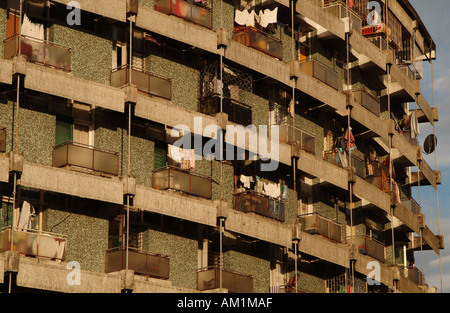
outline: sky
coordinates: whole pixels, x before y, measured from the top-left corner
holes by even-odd
[[[422,211],[425,216],[426,225],[436,234],[444,235],[444,244],[446,249],[441,250],[441,258],[432,250],[415,253],[415,265],[419,270],[423,269],[428,287],[434,286],[438,288],[439,292],[450,293],[450,212],[447,204],[450,203],[450,36],[449,32],[450,26],[450,19],[446,16],[450,10],[450,0],[410,0],[437,46],[436,59],[433,63],[434,81],[434,102],[439,111],[439,120],[436,124],[437,147],[436,152],[429,155],[424,154],[424,158],[431,168],[435,169],[435,155],[437,160],[437,168],[441,173],[441,180],[442,184],[438,186],[438,192],[431,186],[420,186],[420,196]],[[433,107],[433,100],[431,66],[429,62],[423,62],[424,76],[421,82],[421,92],[431,107]],[[424,122],[420,127],[420,135],[419,139],[422,146],[426,137],[434,132],[432,125]],[[413,187],[413,196],[418,202],[418,187]],[[442,263],[442,291],[441,286],[440,263]],[[438,226],[438,215],[439,217],[439,229]],[[423,267],[421,262],[423,257]]]

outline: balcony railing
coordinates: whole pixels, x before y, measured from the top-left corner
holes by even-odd
[[[160,190],[167,190],[169,189],[179,191],[184,193],[209,199],[212,197],[212,181],[211,177],[201,175],[189,172],[189,171],[174,167],[170,166],[154,170],[152,180],[153,184],[153,188]]]
[[[424,274],[418,269],[414,266],[409,266],[405,267],[403,266],[399,266],[402,271],[403,271],[403,275],[409,279],[409,280],[418,285],[425,285],[426,283]]]
[[[155,10],[165,14],[171,14],[182,18],[186,20],[211,29],[212,27],[212,15],[210,9],[202,6],[195,3],[190,3],[184,0],[157,0],[155,4]]]
[[[325,65],[318,61],[314,59],[310,58],[310,59],[300,63],[300,70],[304,73],[319,80],[320,81],[337,90],[339,90],[339,77],[337,72]]]
[[[117,153],[99,149],[91,146],[77,143],[70,141],[66,141],[54,147],[53,152],[53,166],[56,167],[72,166],[118,176],[119,172],[119,154]]]
[[[352,93],[357,103],[358,103],[363,107],[378,117],[380,116],[380,101],[369,93],[363,89],[359,89],[361,90],[352,91]]]
[[[67,239],[65,235],[58,234],[34,230],[23,230],[15,228],[13,234],[11,231],[11,227],[7,227],[0,230],[0,253],[11,249],[11,235],[13,243],[12,250],[28,256],[57,260],[66,261],[66,253]]]
[[[417,214],[421,214],[421,208],[419,204],[412,198],[408,199],[405,199],[407,200],[402,199],[401,202],[403,206],[404,206],[412,212],[412,213]]]
[[[358,249],[359,253],[370,256],[380,261],[385,262],[385,246],[380,242],[376,240],[365,235],[361,235],[359,236],[347,237],[347,243],[352,244]]]
[[[223,97],[222,102],[222,112],[228,114],[229,121],[245,126],[252,124],[252,108],[245,104],[235,100],[227,97]],[[199,100],[199,112],[204,113],[202,114],[212,115],[220,112],[220,95],[215,94],[208,97],[203,98]]]
[[[28,61],[31,62],[67,71],[72,71],[72,49],[65,47],[46,41],[22,35],[16,34],[4,40],[4,59],[11,59],[19,54],[19,53],[26,56]]]
[[[284,202],[280,199],[273,198],[266,195],[260,194],[254,191],[249,190],[244,192],[235,194],[233,201],[233,208],[238,211],[246,213],[251,212],[267,217],[280,221],[284,222],[285,216]]]
[[[146,275],[163,279],[169,279],[170,264],[170,260],[167,255],[152,253],[129,248],[128,251],[128,269],[133,270],[137,274]],[[122,249],[110,249],[106,251],[106,273],[118,271],[126,269],[126,249],[120,248]]]
[[[340,224],[322,216],[316,213],[310,213],[312,214],[307,214],[299,216],[299,221],[301,225],[301,230],[307,233],[312,234],[316,234],[321,235],[327,238],[338,242],[342,242],[342,228]]]
[[[294,142],[294,140],[300,142],[301,148],[306,151],[310,153],[315,154],[316,150],[315,140],[315,136],[308,133],[298,128],[288,124],[282,124],[280,125],[276,125],[271,127],[279,127],[279,142],[290,144]],[[295,138],[294,136],[295,133]]]
[[[419,142],[417,138],[412,138],[411,131],[409,130],[403,130],[401,132],[406,140],[408,142],[412,145],[414,146],[418,146],[419,144]]]
[[[334,149],[330,150],[324,151],[324,160],[330,163],[340,167],[343,167],[342,161],[337,149]],[[351,157],[352,163],[349,165],[354,167],[356,171],[356,174],[361,178],[365,179],[366,175],[365,174],[365,170],[364,161],[352,154]],[[348,160],[348,156],[345,152],[343,156],[346,160]]]
[[[233,271],[227,270],[222,270],[222,288],[226,288],[231,293],[253,293],[253,277],[250,275]],[[199,269],[197,273],[197,289],[200,291],[209,290],[213,289],[220,288],[220,269],[216,267],[211,268],[207,268]]]
[[[171,79],[163,76],[159,75],[140,69],[132,67],[131,74],[131,84],[136,85],[138,90],[145,93],[161,97],[170,100],[172,96],[172,84]],[[129,76],[130,66],[127,64],[112,70],[110,76],[110,82],[111,86],[116,87],[123,87],[129,84],[130,78]]]
[[[0,153],[4,153],[6,150],[6,128],[2,127],[0,127]]]
[[[345,5],[345,1],[344,1],[338,0],[340,1],[325,1],[323,5],[324,10],[341,19],[347,17],[347,6]],[[350,9],[349,10],[349,15],[352,22],[352,27],[359,33],[361,33],[362,29],[362,21],[360,17],[354,12]]]
[[[232,39],[248,47],[251,47],[276,58],[283,60],[283,45],[281,41],[253,27],[240,27],[234,31]]]

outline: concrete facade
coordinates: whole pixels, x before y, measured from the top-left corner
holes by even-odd
[[[252,293],[280,292],[294,274],[294,262],[298,257],[299,289],[308,292],[333,292],[332,279],[353,269],[363,285],[368,274],[367,263],[376,260],[380,263],[382,284],[388,292],[427,292],[428,288],[422,281],[411,281],[402,266],[411,260],[419,248],[412,236],[421,232],[424,248],[440,253],[444,246],[443,240],[426,226],[425,217],[370,180],[367,165],[374,150],[379,164],[391,155],[401,188],[412,187],[417,179],[408,168],[418,166],[422,183],[437,187],[441,176],[423,160],[420,146],[413,145],[395,129],[387,108],[387,97],[397,114],[407,102],[416,102],[421,109],[420,122],[434,124],[440,118],[420,92],[420,81],[409,78],[386,52],[375,48],[369,40],[355,31],[349,36],[352,76],[351,91],[365,86],[366,75],[376,76],[381,86],[372,92],[380,102],[380,116],[374,115],[346,92],[344,62],[338,55],[346,49],[346,22],[328,13],[314,1],[298,0],[296,7],[298,30],[293,55],[291,48],[289,0],[272,1],[269,7],[279,7],[279,20],[270,28],[271,37],[282,43],[282,56],[278,58],[233,40],[235,6],[231,2],[207,1],[205,6],[211,10],[211,28],[155,10],[156,1],[139,0],[139,13],[128,18],[126,0],[79,1],[85,25],[70,27],[60,15],[69,1],[53,0],[48,8],[51,18],[33,16],[32,6],[25,8],[33,20],[45,23],[47,41],[71,48],[71,71],[65,71],[29,60],[24,54],[5,59],[2,47],[0,55],[0,86],[4,94],[0,99],[0,125],[6,128],[6,149],[0,156],[1,226],[17,226],[24,201],[30,202],[36,211],[32,224],[35,232],[65,238],[64,260],[45,259],[31,252],[19,254],[7,249],[0,251],[0,284],[3,292],[14,275],[17,291],[36,290],[56,292],[234,292],[233,288],[201,288],[201,270],[223,264],[225,271],[251,278]],[[166,180],[177,179],[177,173],[188,173],[191,191],[161,190],[156,183],[160,159],[169,161],[161,150],[167,149],[169,131],[174,127],[184,124],[203,140],[202,145],[215,136],[207,133],[208,125],[235,126],[232,116],[199,113],[205,83],[204,65],[220,57],[226,64],[247,74],[251,79],[252,90],[239,89],[239,102],[250,107],[252,124],[258,127],[268,125],[271,104],[287,107],[295,91],[294,113],[283,118],[302,132],[314,137],[313,151],[309,151],[298,142],[279,142],[278,167],[273,173],[258,170],[260,162],[196,159],[195,168],[166,175]],[[235,208],[237,181],[241,174],[257,177],[264,183],[281,184],[287,190],[281,220],[268,213],[242,212]],[[125,60],[130,50],[127,36],[130,20],[137,37],[143,35],[143,47],[133,50],[133,64],[142,63],[142,73],[170,79],[170,99],[142,91],[142,85],[112,87],[112,73],[120,59]],[[113,263],[111,251],[128,247],[142,256],[170,260],[169,275],[142,273],[143,265],[133,258],[129,270],[121,264],[120,269],[108,272]],[[363,160],[362,168],[342,166],[326,158],[326,154],[347,128],[347,116],[354,132],[358,135],[353,155]],[[297,68],[302,37],[310,38],[309,57],[336,73],[338,89]],[[64,166],[56,167],[60,121],[69,121],[74,148],[85,149],[72,156],[69,143]],[[389,1],[390,8],[408,32],[414,30],[409,8],[403,1]],[[317,214],[316,223],[337,223],[339,230],[308,229],[303,214]],[[72,269],[67,267],[73,260],[81,265],[82,284],[70,285],[67,280]],[[423,26],[416,31],[419,48],[426,52],[430,37]],[[96,161],[103,157],[112,160],[113,174],[97,169]],[[348,237],[370,236],[366,249],[356,247]],[[205,183],[205,178],[210,183],[211,196],[199,197],[194,190]],[[370,255],[370,245],[380,240],[383,257]],[[1,0],[0,20],[15,13]],[[89,118],[79,116],[75,107],[88,107]],[[226,47],[220,46],[218,40],[221,29],[225,29]],[[281,101],[270,92],[274,90],[287,96]],[[408,253],[396,258],[397,250],[405,246]],[[0,39],[6,39],[7,28],[0,26]],[[397,238],[393,247],[390,235],[393,227]],[[252,143],[247,140],[242,148],[250,152]],[[202,126],[198,129],[194,118],[202,118]],[[240,138],[234,138],[231,146],[240,146]],[[91,158],[94,162],[87,166],[80,162]],[[220,252],[218,246],[221,235],[224,240]],[[376,292],[370,285],[365,291]],[[16,97],[18,80],[20,96]]]

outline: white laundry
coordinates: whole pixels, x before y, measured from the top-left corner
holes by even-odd
[[[264,183],[264,188],[265,194],[271,197],[276,198],[280,197],[281,193],[280,186],[280,184],[270,183]]]
[[[181,147],[177,147],[169,144],[168,147],[169,156],[174,160],[178,162],[181,162],[183,159],[183,154],[184,156],[183,150]]]
[[[30,229],[31,227],[31,220],[35,215],[35,211],[33,206],[29,203],[26,201],[24,201],[20,215],[18,226],[19,229]]]
[[[277,15],[278,7],[272,10],[268,9],[264,10],[265,11],[261,10],[259,13],[260,20],[259,23],[264,28],[268,26],[269,24],[278,22],[277,21]]]
[[[241,175],[240,177],[240,181],[241,181],[245,188],[250,188],[250,183],[254,182],[253,178],[254,177],[250,176]]]
[[[26,14],[25,13],[21,29],[21,34],[27,36],[38,39],[43,40],[44,40],[44,28],[43,24],[35,23],[34,23],[28,18]]]
[[[418,138],[419,133],[420,134],[418,122],[416,115],[416,111],[413,111],[410,116],[409,118],[410,120],[411,138],[416,139],[414,138]]]
[[[243,10],[244,11],[235,10],[235,22],[240,25],[245,26],[254,26],[255,22],[255,13],[252,9],[251,11]]]

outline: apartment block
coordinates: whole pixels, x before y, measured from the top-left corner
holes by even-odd
[[[438,110],[422,95],[423,64],[436,59],[436,45],[409,0],[374,1],[380,5],[368,10],[368,0],[341,1],[337,0],[77,0],[0,0],[0,193],[0,292],[132,293],[353,293],[430,292],[425,276],[413,263],[423,250],[433,250],[438,256],[444,248],[443,237],[432,232],[412,190],[441,184],[440,173],[424,160],[418,134],[419,125],[438,123]],[[278,150],[267,159],[260,153],[264,142]],[[274,170],[262,170],[270,164],[277,164]]]

